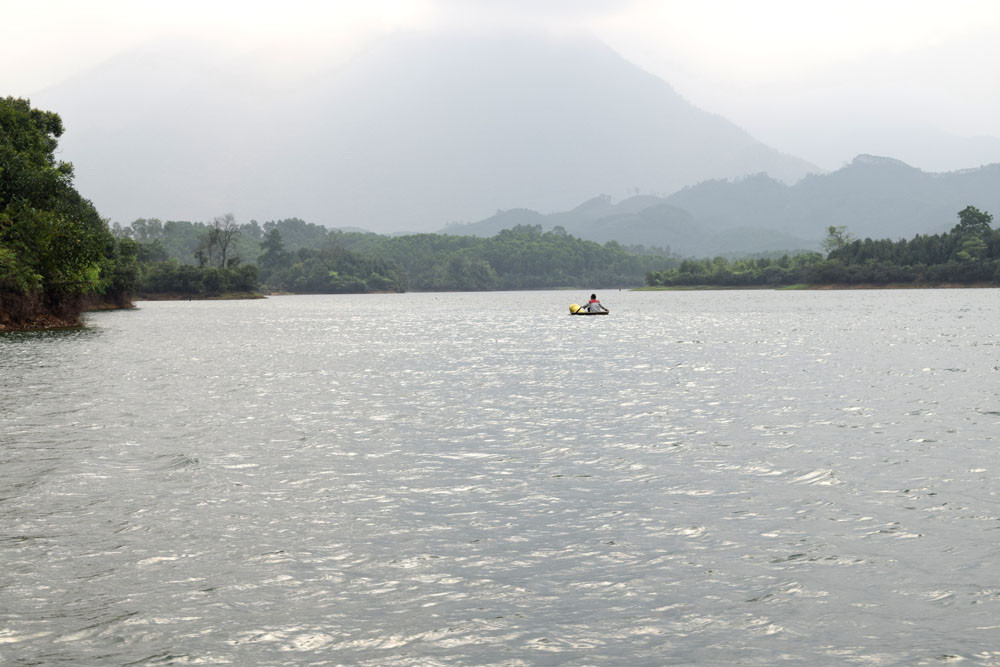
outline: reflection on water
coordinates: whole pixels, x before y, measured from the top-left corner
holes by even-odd
[[[273,298],[265,301],[142,303],[138,311],[93,314],[85,330],[0,336],[0,658],[14,664],[619,664],[930,663],[961,658],[980,663],[1000,662],[1000,593],[994,532],[1000,524],[996,451],[1000,420],[998,307],[994,290],[853,292],[601,293],[613,314],[600,319],[566,316],[573,293],[431,294]]]

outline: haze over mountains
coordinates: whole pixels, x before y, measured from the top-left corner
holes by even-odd
[[[595,38],[518,32],[473,36],[450,32],[411,32],[378,41],[348,63],[332,67],[319,62],[292,75],[269,66],[270,52],[231,54],[199,41],[166,41],[124,53],[98,67],[33,96],[33,105],[60,112],[66,127],[59,156],[76,164],[76,185],[107,217],[124,224],[141,217],[203,221],[229,211],[242,221],[297,217],[330,227],[361,228],[384,233],[414,231],[490,234],[515,224],[560,225],[581,238],[664,247],[694,255],[816,248],[828,225],[846,225],[855,236],[897,237],[948,229],[956,212],[970,203],[1000,216],[1000,166],[933,175],[889,158],[862,157],[832,173],[768,147],[731,122],[688,104],[668,83],[631,64]],[[959,153],[988,160],[1000,140],[966,140]],[[956,145],[951,140],[927,135],[928,151]]]
[[[498,209],[518,206],[557,211],[604,192],[618,198],[640,193],[667,194],[710,178],[731,178],[761,171],[791,183],[818,168],[767,147],[730,122],[687,104],[667,83],[628,63],[596,39],[519,33],[479,38],[446,33],[413,33],[380,42],[347,65],[290,80],[270,81],[256,59],[226,57],[199,43],[164,44],[131,52],[33,97],[33,104],[58,111],[64,118],[63,157],[77,166],[77,185],[109,218],[126,223],[138,217],[200,220],[231,210],[241,219],[296,217],[331,226],[357,226],[377,231],[432,230],[452,221],[480,219]],[[128,104],[109,104],[129,90]]]

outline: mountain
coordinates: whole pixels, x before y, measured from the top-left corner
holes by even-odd
[[[545,215],[528,209],[501,211],[487,219],[475,223],[453,224],[443,229],[442,233],[457,235],[490,236],[517,225],[539,225],[546,231],[559,227],[577,237],[602,243],[616,241],[626,246],[638,245],[669,250],[679,254],[692,256],[739,255],[769,252],[775,250],[792,251],[813,248],[819,241],[810,237],[803,238],[770,229],[730,226],[724,221],[718,224],[707,218],[699,218],[659,197],[645,196],[632,197],[616,204],[607,195],[590,200],[569,211]]]
[[[946,173],[928,173],[891,158],[861,155],[843,168],[825,175],[811,175],[790,187],[764,175],[730,181],[711,181],[683,189],[665,200],[689,212],[698,220],[716,227],[746,226],[772,229],[809,238],[822,238],[826,227],[844,225],[858,238],[909,238],[918,233],[937,233],[955,226],[957,212],[969,204],[1000,215],[1000,164]]]
[[[230,210],[241,220],[297,217],[334,227],[355,226],[381,231],[434,229],[451,220],[473,220],[515,205],[544,211],[561,210],[597,192],[666,194],[711,178],[734,178],[761,171],[791,183],[818,168],[769,148],[732,123],[690,105],[665,82],[626,61],[596,39],[522,34],[466,36],[424,33],[399,35],[374,45],[348,63],[325,68],[313,64],[292,76],[270,77],[262,61],[245,55],[238,59],[199,43],[164,43],[126,53],[89,72],[33,96],[34,105],[60,112],[68,129],[61,142],[65,159],[75,163],[78,187],[107,216],[126,223],[139,216],[202,220]]]
[[[503,212],[477,223],[448,226],[444,231],[451,234],[490,235],[515,224],[538,224],[547,230],[560,225],[569,233],[592,241],[667,247],[682,255],[706,256],[817,249],[827,227],[844,225],[856,238],[910,238],[919,233],[940,233],[956,225],[958,211],[971,204],[1000,218],[1000,164],[947,173],[928,173],[891,158],[861,155],[841,169],[826,175],[811,175],[790,186],[763,174],[732,180],[712,179],[684,189],[668,197],[635,197],[615,204],[607,197],[594,199],[570,211],[547,215],[523,209]]]

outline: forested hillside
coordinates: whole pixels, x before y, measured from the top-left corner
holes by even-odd
[[[474,290],[608,287],[641,285],[646,272],[676,265],[679,259],[659,254],[639,254],[630,252],[615,241],[600,244],[575,238],[559,227],[545,233],[540,226],[519,225],[502,231],[490,238],[428,234],[391,237],[368,234],[334,232],[334,238],[346,248],[373,254],[398,264],[406,271],[411,290]]]

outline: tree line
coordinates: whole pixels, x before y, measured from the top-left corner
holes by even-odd
[[[162,221],[158,219],[139,219],[126,226],[114,225],[113,234],[138,243],[141,273],[140,292],[148,294],[201,295],[266,290],[299,293],[338,293],[406,290],[405,278],[390,264],[378,259],[351,252],[330,243],[328,229],[293,218],[260,224],[255,220],[239,225],[232,214],[224,214],[207,223],[183,221]],[[283,242],[283,231],[292,241],[291,248]]]
[[[393,237],[353,232],[332,232],[335,242],[348,249],[381,257],[401,267],[405,272],[411,289],[427,291],[496,290],[641,286],[646,272],[675,265],[678,257],[630,252],[614,240],[601,244],[571,236],[561,226],[545,232],[540,225],[519,225],[488,238],[437,234],[418,234]]]
[[[518,226],[488,238],[434,234],[388,236],[359,231],[332,230],[294,218],[260,223],[254,221],[238,226],[231,216],[222,216],[209,223],[140,219],[125,227],[115,225],[114,234],[138,242],[142,275],[141,286],[145,292],[205,293],[209,283],[233,286],[241,278],[251,279],[247,262],[252,262],[261,286],[269,291],[299,293],[354,293],[416,290],[423,291],[465,291],[567,287],[640,286],[647,271],[669,267],[679,261],[673,257],[627,249],[615,242],[600,244],[570,236],[561,227],[545,233],[540,226]]]
[[[915,236],[911,239],[855,239],[844,226],[829,226],[823,248],[827,254],[809,253],[767,258],[728,260],[720,258],[684,261],[674,268],[647,273],[646,282],[648,286],[776,286],[798,284],[903,284],[932,285],[945,283],[964,284],[1000,283],[1000,231],[991,227],[992,215],[970,205],[958,213],[958,222],[949,232]]]

